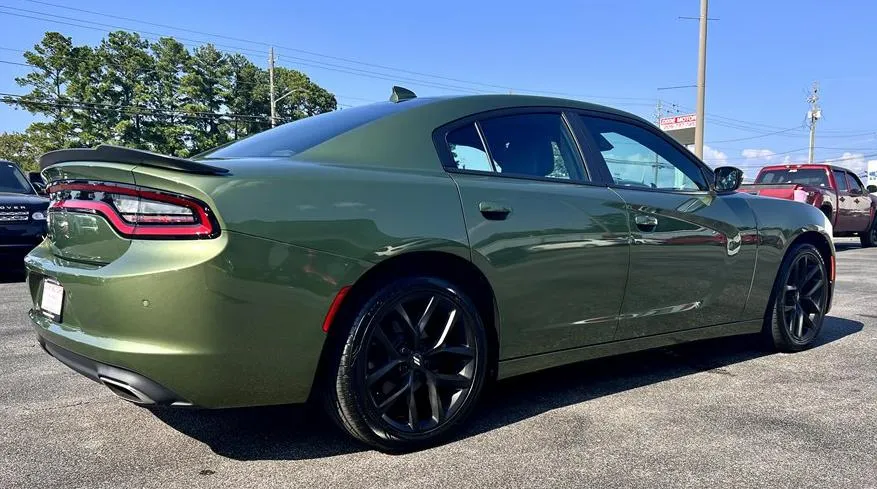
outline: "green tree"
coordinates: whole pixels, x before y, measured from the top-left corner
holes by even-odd
[[[190,119],[180,116],[180,112],[186,101],[180,87],[183,74],[187,71],[191,62],[191,58],[185,46],[172,38],[164,37],[151,45],[151,49],[155,68],[154,76],[155,80],[149,93],[148,107],[152,108],[154,124],[150,127],[148,136],[155,152],[183,157],[189,152],[184,142],[189,131],[188,125]]]
[[[91,147],[105,141],[113,140],[111,128],[109,124],[109,116],[114,114],[115,110],[111,106],[112,102],[106,93],[104,81],[105,73],[101,58],[95,49],[88,46],[79,46],[72,49],[69,79],[66,94],[71,101],[70,118],[69,122],[71,129],[67,135],[70,140],[69,146]]]
[[[43,152],[40,148],[31,143],[27,135],[20,133],[12,133],[4,132],[0,134],[0,160],[4,160],[16,163],[25,171],[36,171],[38,168],[38,158]]]
[[[34,69],[29,74],[14,79],[19,86],[30,88],[30,92],[19,98],[11,97],[4,98],[4,102],[26,110],[33,114],[44,116],[48,120],[40,123],[39,131],[49,138],[58,147],[67,147],[69,143],[68,133],[73,129],[69,123],[70,101],[65,95],[70,75],[71,59],[74,54],[72,40],[56,32],[47,32],[39,44],[35,45],[33,49],[24,53],[25,60]]]
[[[75,46],[70,38],[51,31],[23,57],[33,70],[15,81],[29,93],[2,98],[3,102],[28,111],[39,117],[24,132],[3,136],[7,155],[22,155],[28,161],[36,159],[32,155],[60,148],[87,147],[108,143],[147,149],[167,154],[187,156],[266,129],[270,126],[268,73],[242,55],[226,55],[210,43],[196,48],[190,53],[179,41],[167,37],[151,43],[136,33],[118,31],[108,34],[97,47]],[[335,96],[310,80],[303,72],[278,67],[275,74],[278,118],[281,123],[337,109]]]
[[[235,114],[228,123],[231,139],[238,139],[271,127],[268,118],[270,114],[269,101],[269,89],[268,74],[266,70],[261,69],[244,56],[239,54],[235,54],[228,57],[231,78],[226,102],[228,110],[231,114]]]
[[[278,67],[275,71],[275,81],[276,93],[279,97],[291,91],[289,95],[280,100],[277,104],[277,116],[285,121],[291,121],[319,114],[337,109],[337,101],[334,95],[310,80],[308,76],[299,71]]]
[[[119,31],[110,33],[97,49],[97,54],[101,62],[103,75],[99,87],[102,97],[119,110],[109,111],[105,115],[112,140],[117,144],[133,147],[151,149],[151,143],[144,137],[148,132],[152,114],[146,107],[149,97],[150,88],[155,82],[154,60],[148,51],[149,43],[136,33]]]
[[[226,105],[230,80],[230,68],[228,58],[211,44],[208,44],[194,49],[191,62],[181,80],[181,89],[184,99],[183,110],[190,115],[190,131],[186,138],[190,152],[194,154],[228,142],[229,135],[220,128],[223,117],[219,114]]]

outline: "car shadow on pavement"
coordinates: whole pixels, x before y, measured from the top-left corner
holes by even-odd
[[[842,252],[850,250],[858,249],[862,249],[862,245],[858,242],[854,242],[850,241],[851,242],[835,242],[835,248],[836,252]]]
[[[546,370],[498,382],[485,393],[480,406],[467,426],[453,441],[470,437],[521,421],[548,411],[636,388],[702,372],[720,375],[734,375],[726,367],[772,353],[760,346],[760,337],[753,335],[710,340],[596,360]],[[319,458],[362,451],[368,448],[341,434],[323,414],[308,406],[279,406],[220,410],[193,410],[155,409],[154,415],[169,426],[206,444],[217,454],[239,460],[295,460]],[[828,316],[814,349],[863,330],[862,322]]]

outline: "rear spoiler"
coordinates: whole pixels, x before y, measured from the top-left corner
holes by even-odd
[[[75,161],[107,162],[122,163],[170,169],[191,173],[214,175],[220,175],[228,173],[228,169],[205,164],[187,159],[163,155],[147,151],[111,145],[99,145],[94,148],[82,148],[58,150],[49,152],[41,156],[39,161],[41,170],[56,164]]]

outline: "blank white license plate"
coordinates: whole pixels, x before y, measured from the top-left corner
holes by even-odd
[[[42,295],[40,305],[40,309],[55,320],[60,320],[63,303],[64,291],[63,287],[58,283],[54,281],[46,279],[43,283]]]

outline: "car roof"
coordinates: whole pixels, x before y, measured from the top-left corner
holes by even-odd
[[[386,112],[379,117],[366,123],[336,135],[297,154],[296,159],[382,167],[432,169],[441,168],[432,135],[436,129],[459,120],[478,114],[494,111],[545,107],[552,108],[584,110],[618,116],[649,124],[653,124],[627,112],[596,104],[563,98],[510,94],[441,96],[433,97],[415,97],[392,102],[380,102],[344,110],[349,111],[357,110]]]
[[[812,163],[804,163],[800,164],[793,164],[771,165],[765,166],[760,170],[763,171],[776,170],[793,168],[800,169],[822,169],[829,168],[827,169],[846,171],[855,174],[853,171],[845,167],[830,164]]]
[[[535,107],[557,107],[602,112],[635,119],[645,122],[652,123],[631,113],[603,105],[584,101],[564,98],[533,95],[515,94],[482,94],[478,95],[461,95],[422,97],[409,99],[424,102],[420,107],[439,106],[443,104],[463,106],[471,106],[474,113],[495,109]],[[385,102],[388,103],[407,103],[406,99],[398,102]]]

